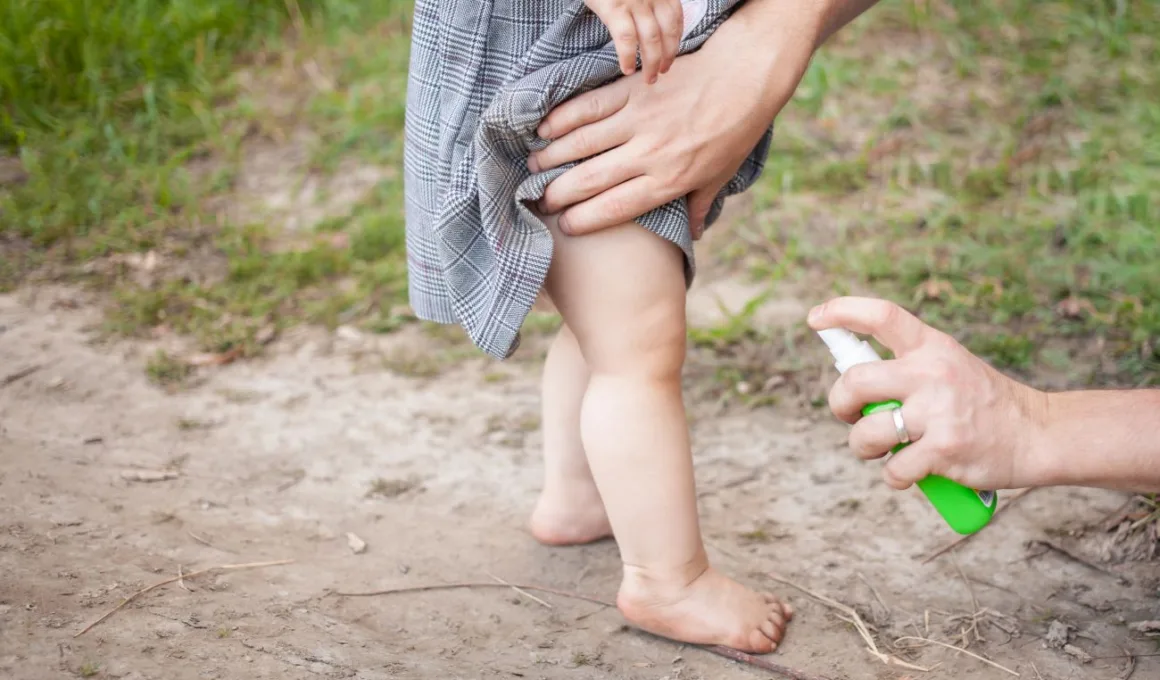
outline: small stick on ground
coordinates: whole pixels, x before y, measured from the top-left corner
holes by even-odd
[[[912,634],[907,636],[898,638],[893,644],[897,644],[903,641],[918,642],[925,644],[934,644],[961,653],[965,654],[973,659],[977,659],[981,661],[985,664],[999,669],[1000,671],[1014,675],[1017,679],[1020,675],[1006,666],[1001,666],[990,659],[986,659],[980,656],[976,653],[967,651],[954,645],[943,642],[938,642],[937,639],[931,639],[928,637],[914,637]]]
[[[868,587],[872,594],[882,607],[889,613],[891,610],[875,587],[871,584],[865,575],[858,571],[857,575],[864,583]]]
[[[529,584],[512,584],[492,576],[500,582],[467,582],[418,586],[363,592],[331,592],[330,595],[344,597],[369,597],[442,590],[485,588],[509,588],[540,592],[601,605],[608,608],[614,608],[614,604],[600,599],[572,592]],[[828,680],[828,678],[814,675],[778,664],[767,659],[722,646],[708,646],[696,645],[696,647],[725,658],[766,670],[792,680]]]
[[[293,559],[275,561],[225,565],[216,566],[163,580],[133,593],[116,606],[75,634],[73,638],[78,638],[86,633],[144,594],[161,587],[180,581],[185,578],[191,579],[200,576],[219,571],[230,571],[286,565],[293,563]]]
[[[1043,680],[1042,676],[1038,670],[1034,663],[1032,663],[1032,668],[1035,673],[1037,679],[1039,680]]]
[[[1117,580],[1121,585],[1127,585],[1129,582],[1127,578],[1120,574],[1107,568],[1090,561],[1064,548],[1049,541],[1043,540],[1034,540],[1026,542],[1027,547],[1042,546],[1045,550],[1029,557],[1037,557],[1049,551],[1053,551],[1060,555],[1086,567],[1090,569],[1110,576]]]
[[[698,498],[703,498],[747,483],[755,480],[759,478],[764,470],[764,466],[760,468],[755,468],[746,474],[723,483],[713,488],[707,489],[698,493]]]
[[[1125,648],[1121,647],[1121,649],[1127,657],[1126,665],[1119,678],[1119,680],[1128,680],[1133,675],[1136,668],[1136,657]]]
[[[763,657],[754,656],[731,648],[720,646],[707,646],[702,648],[714,654],[742,663],[766,670],[792,680],[828,680],[828,678],[813,675],[778,664]]]
[[[944,554],[957,548],[961,545],[980,533],[988,527],[985,527],[977,533],[961,536],[922,559],[921,564],[925,564],[930,562]],[[999,516],[1018,501],[1039,487],[1032,487],[1013,494],[1009,500],[996,510],[990,522],[987,526],[993,525]]]
[[[214,546],[207,540],[199,536],[192,531],[187,529],[187,534],[197,542],[206,546],[213,548]]]
[[[810,590],[796,583],[772,574],[767,574],[768,578],[792,587],[806,594],[824,604],[846,615],[845,617],[838,617],[852,624],[865,643],[867,651],[887,665],[892,665],[923,672],[929,672],[931,669],[908,663],[892,655],[887,654],[880,651],[868,627],[857,612],[852,607]]]
[[[5,387],[25,378],[42,369],[45,365],[41,364],[37,364],[19,370],[4,377],[0,382],[0,387]]]
[[[519,594],[522,595],[548,609],[553,609],[553,606],[544,600],[533,595],[521,588],[513,585],[494,575],[489,573],[488,575],[494,580],[501,584],[508,586],[514,591]]]
[[[185,585],[182,571],[182,567],[179,563],[178,568],[178,583],[179,587],[180,587],[188,592],[193,592]]]
[[[566,591],[534,585],[524,584],[481,582],[460,582],[462,583],[438,584],[362,592],[332,592],[330,595],[344,597],[370,597],[419,592],[458,589],[489,588],[511,588],[516,587],[525,590],[540,592],[589,602],[607,607],[614,607],[615,605],[600,599]]]

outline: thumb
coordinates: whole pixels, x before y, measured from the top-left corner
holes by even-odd
[[[688,196],[687,207],[690,223],[690,230],[694,240],[698,240],[703,234],[705,227],[705,221],[720,188],[704,187],[693,192]]]

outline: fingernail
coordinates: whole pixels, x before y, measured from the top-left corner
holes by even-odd
[[[571,229],[566,215],[561,215],[557,221],[557,225],[560,231],[566,235],[570,235]]]
[[[808,322],[815,323],[821,320],[823,308],[822,304],[814,307],[809,311],[808,316]]]
[[[530,155],[527,160],[527,167],[530,172],[536,173],[540,171],[540,167],[538,161],[534,155]]]
[[[552,140],[552,133],[551,126],[545,122],[540,125],[537,132],[540,138],[547,140]]]

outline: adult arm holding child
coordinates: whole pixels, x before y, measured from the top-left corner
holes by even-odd
[[[682,196],[688,196],[691,227],[697,237],[716,196],[735,173],[794,93],[816,49],[835,32],[873,5],[876,0],[747,0],[697,52],[676,58],[666,78],[654,84],[640,72],[587,93],[558,106],[543,122],[538,134],[554,141],[528,159],[532,171],[541,171],[588,158],[549,185],[539,208],[546,213],[560,213],[559,228],[570,236],[584,234],[624,223]]]
[[[892,486],[901,490],[934,473],[976,489],[995,489],[1069,485],[1137,491],[1160,491],[1160,390],[1098,390],[1045,393],[1005,377],[946,334],[928,326],[902,308],[884,300],[848,297],[829,301],[811,311],[808,324],[816,330],[838,327],[873,336],[895,353],[895,359],[852,367],[835,383],[829,398],[834,415],[854,426],[850,434],[850,447],[860,459],[883,458],[900,441],[890,412],[861,416],[864,405],[893,399],[901,402],[906,431],[913,443],[893,456],[884,467],[884,478]]]

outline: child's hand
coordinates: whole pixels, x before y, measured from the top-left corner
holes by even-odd
[[[601,19],[610,31],[619,57],[621,69],[626,76],[635,72],[637,50],[639,46],[644,76],[650,84],[656,82],[657,75],[668,71],[676,57],[683,31],[683,12],[680,0],[585,0],[586,5]]]

